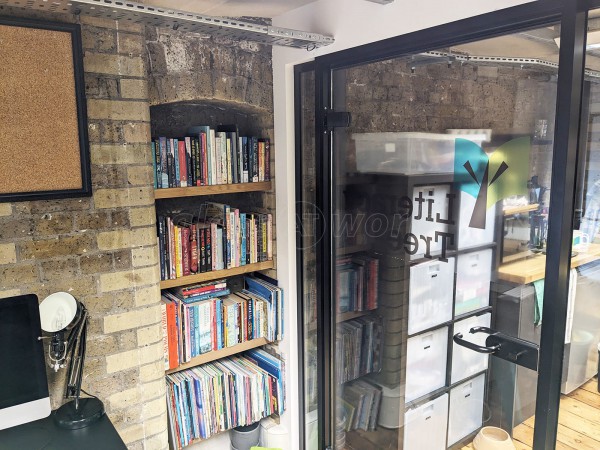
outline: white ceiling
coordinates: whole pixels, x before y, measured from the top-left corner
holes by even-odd
[[[261,17],[272,18],[315,1],[316,0],[137,0],[141,3],[148,5],[180,10],[213,16],[242,17]]]

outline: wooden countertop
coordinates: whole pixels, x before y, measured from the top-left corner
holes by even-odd
[[[540,279],[544,278],[546,257],[544,254],[536,254],[532,253],[532,255],[520,260],[506,264],[501,265],[498,270],[498,278],[502,280],[520,284],[528,284]],[[571,269],[600,259],[600,244],[590,244],[587,253],[579,252],[576,256],[571,259]]]

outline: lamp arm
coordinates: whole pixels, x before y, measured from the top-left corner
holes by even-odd
[[[87,331],[87,310],[81,304],[82,310],[80,319],[69,335],[69,348],[70,352],[69,364],[67,374],[67,381],[64,398],[75,398],[76,409],[78,408],[81,389],[83,370],[83,366],[85,355]]]

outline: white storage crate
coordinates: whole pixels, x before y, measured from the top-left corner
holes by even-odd
[[[451,383],[453,384],[488,368],[489,355],[476,352],[453,342],[451,378]],[[462,333],[463,338],[478,345],[485,346],[485,341],[488,336],[486,333],[480,333],[470,334],[469,331],[472,327],[479,326],[490,327],[490,312],[482,315],[467,318],[455,323],[453,334]]]
[[[444,386],[446,381],[447,352],[448,336],[448,327],[443,327],[433,331],[409,338],[407,342],[406,373],[405,402],[409,402]]]
[[[452,256],[447,262],[435,260],[415,265],[410,268],[409,302],[408,319],[408,333],[412,335],[418,332],[448,321],[452,319],[452,304],[454,288],[454,280],[455,260]]]
[[[494,242],[494,238],[496,206],[491,206],[486,212],[486,224],[484,229],[474,228],[470,227],[469,225],[476,201],[476,198],[464,192],[460,192],[460,205],[458,227],[458,249],[463,249],[488,244]]]
[[[446,445],[447,419],[448,417],[448,393],[443,395],[414,409],[406,411],[405,416],[404,441],[404,450],[443,450]]]
[[[417,220],[414,217],[417,213],[418,204],[414,203],[411,221],[411,232],[418,238],[418,248],[415,254],[410,256],[411,259],[417,259],[423,257],[427,249],[425,242],[419,237],[432,238],[429,242],[429,250],[430,254],[436,254],[442,251],[443,238],[441,238],[435,241],[436,232],[448,232],[448,224],[438,223],[435,219],[438,213],[443,220],[449,219],[448,214],[448,201],[447,196],[450,192],[450,185],[446,184],[439,185],[425,186],[418,186],[413,189],[413,194],[412,199],[419,198],[419,192],[424,200],[422,207],[421,218]],[[431,215],[434,219],[433,221],[428,221],[428,201],[433,199]]]
[[[485,375],[483,374],[455,387],[450,392],[450,401],[448,431],[448,446],[452,445],[481,427],[482,423],[485,388]]]
[[[493,253],[491,249],[487,249],[474,252],[461,254],[457,256],[456,267],[456,280],[455,315],[461,315],[489,305],[490,283],[491,279],[492,259]]]
[[[451,173],[454,168],[454,150],[456,135],[415,132],[384,132],[380,133],[367,133],[353,134],[351,138],[355,139],[357,172],[371,172],[399,174],[438,173]]]

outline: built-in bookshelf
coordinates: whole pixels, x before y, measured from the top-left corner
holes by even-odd
[[[283,362],[275,355],[270,356],[263,348],[283,338],[283,295],[280,289],[267,281],[254,278],[258,283],[265,283],[280,303],[265,301],[263,306],[259,291],[250,287],[248,277],[273,268],[274,228],[271,210],[266,210],[266,194],[273,189],[270,173],[270,144],[268,138],[242,137],[235,126],[221,127],[214,130],[206,125],[189,130],[190,136],[178,138],[158,137],[153,140],[154,194],[157,206],[157,224],[159,240],[165,357],[165,369],[168,397],[171,447],[179,449],[237,426],[248,425],[269,415],[282,413],[284,405]],[[259,390],[250,396],[229,390],[229,385],[223,385],[218,400],[200,386],[219,372],[232,380],[246,379],[245,367],[253,362],[257,365],[253,370],[277,385],[261,384],[254,386],[255,380],[242,384]],[[227,397],[227,406],[257,398],[271,398],[276,391],[279,397],[275,403],[263,402],[250,408],[260,412],[251,417],[243,417],[232,409],[230,418],[221,423],[211,423],[206,414],[192,411],[192,404],[211,409]],[[207,296],[185,297],[182,292],[199,286],[209,289]],[[227,285],[221,293],[209,286],[219,284]],[[247,203],[240,195],[250,192]],[[227,200],[218,204],[215,198]],[[176,345],[170,345],[174,334]]]

